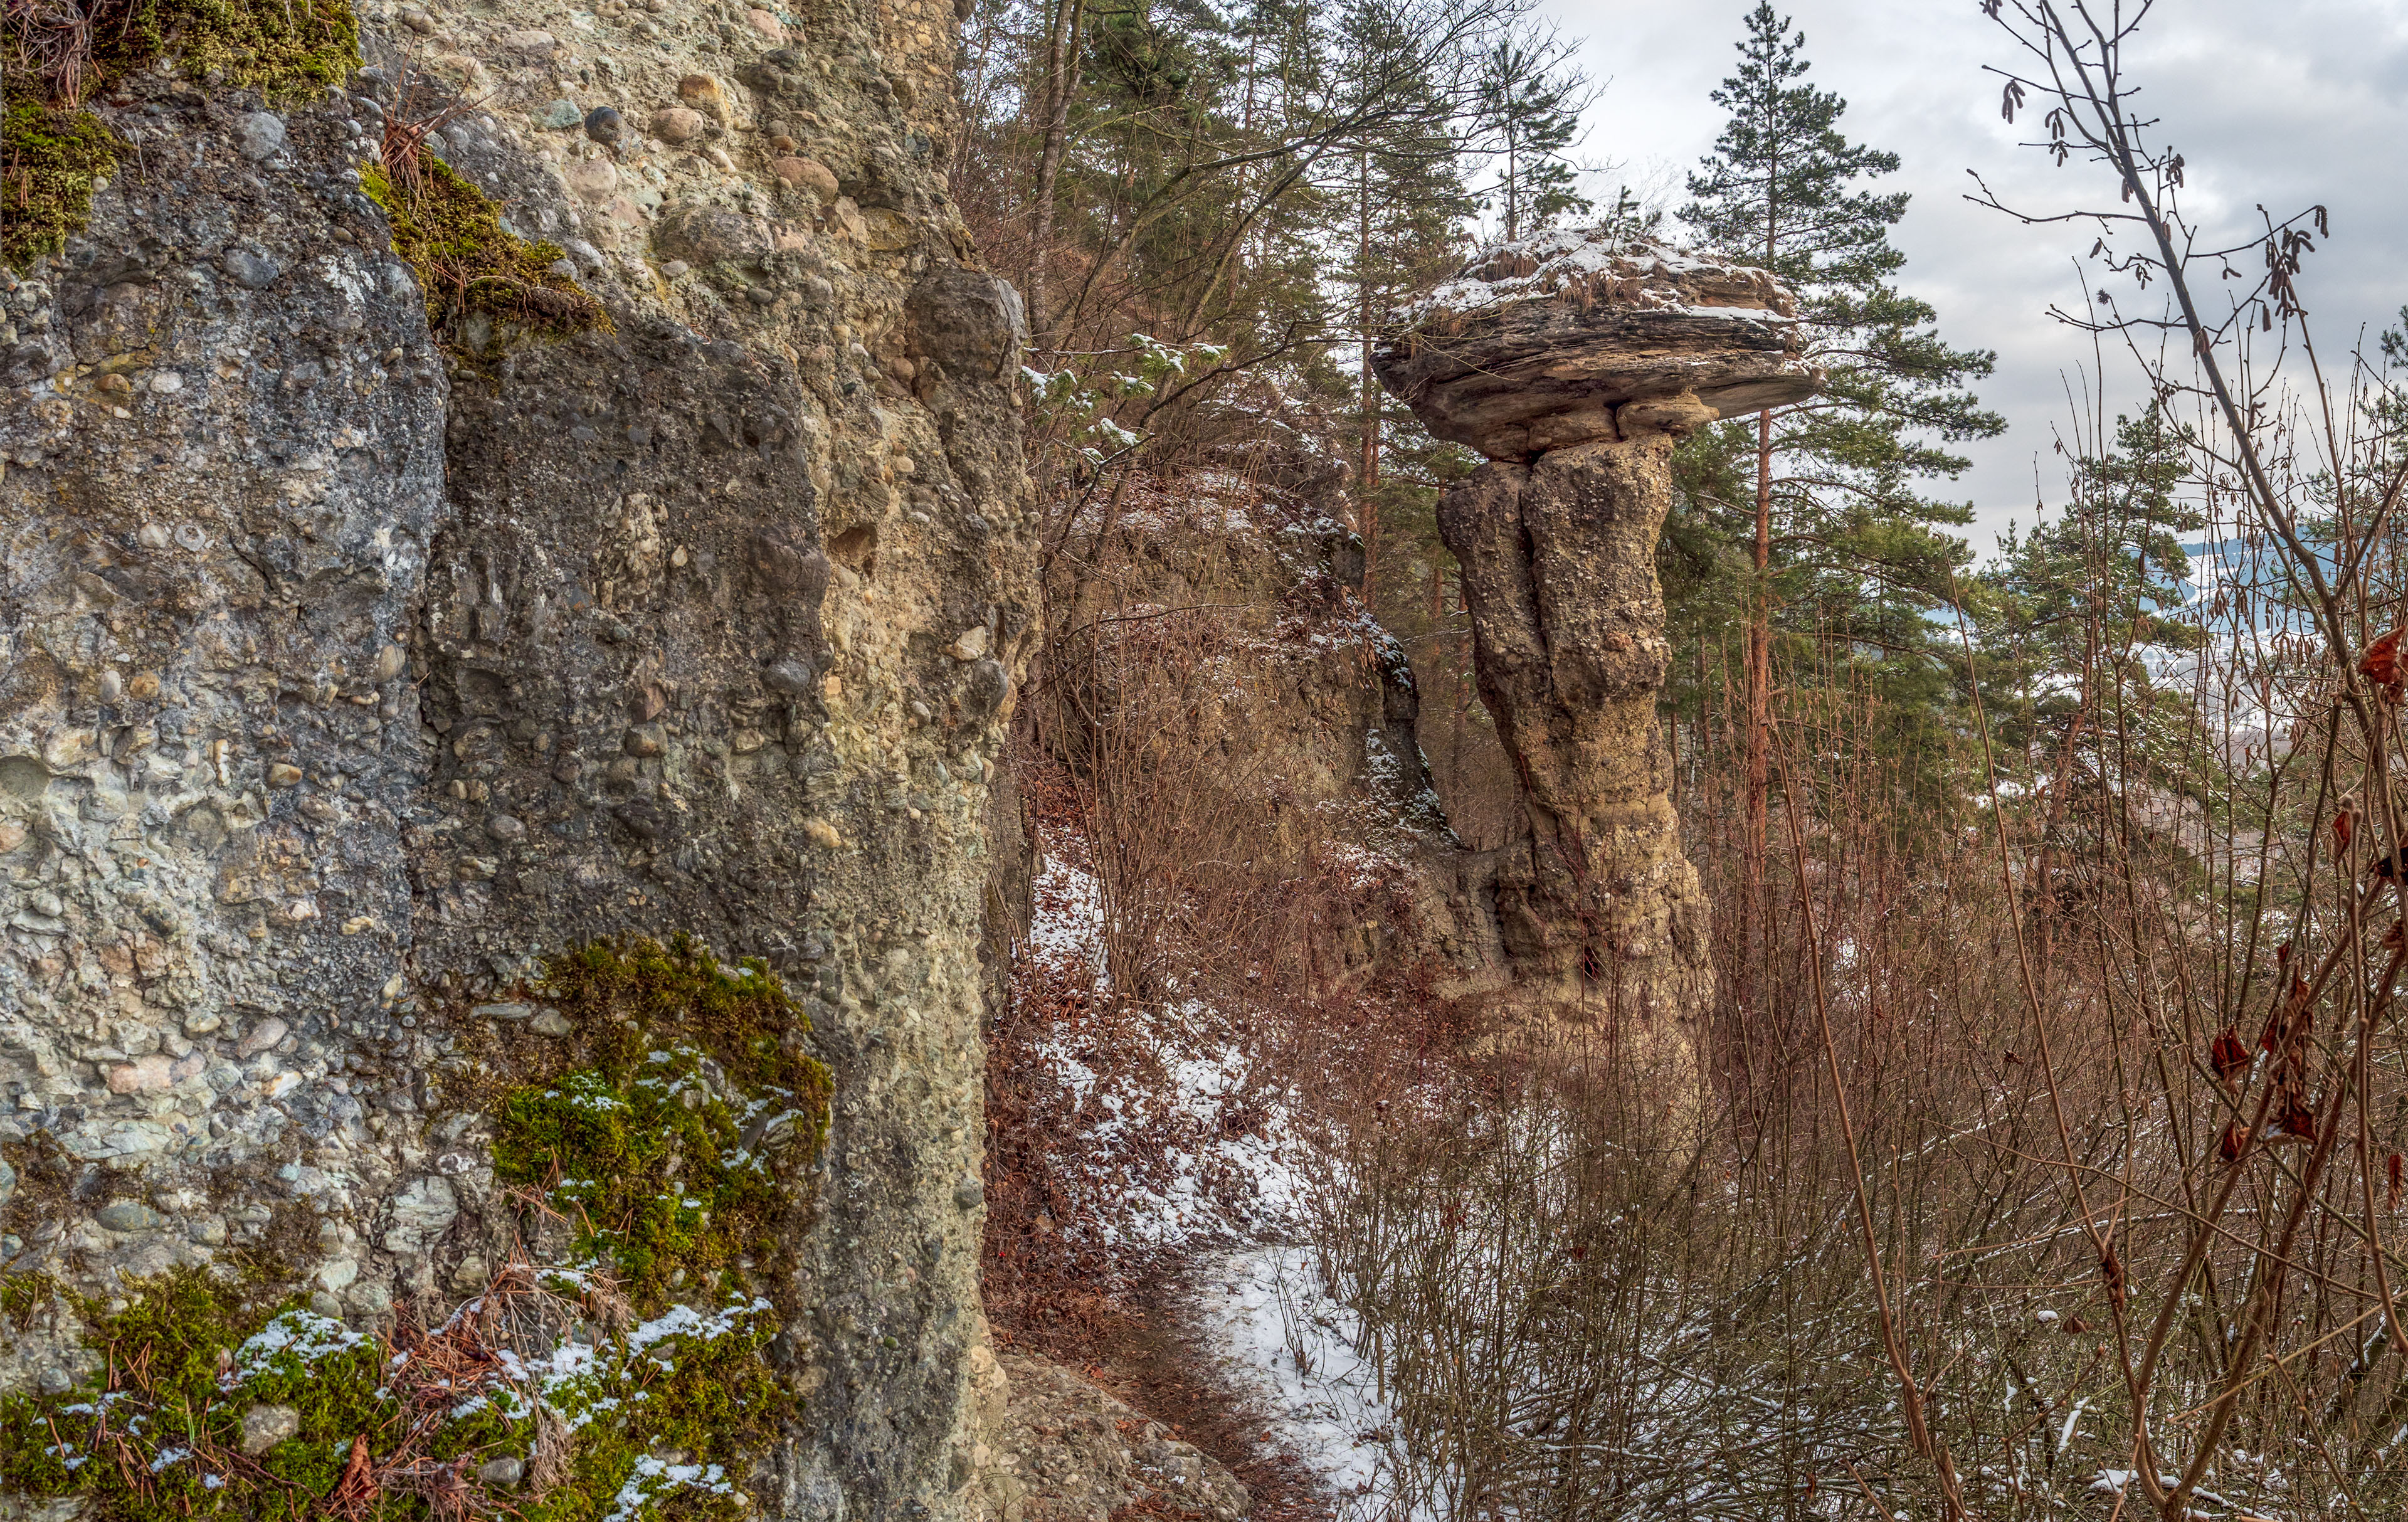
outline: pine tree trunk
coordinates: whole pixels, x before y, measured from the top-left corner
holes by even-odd
[[[1372,365],[1374,337],[1372,318],[1373,286],[1369,263],[1371,192],[1369,182],[1368,151],[1358,153],[1358,244],[1357,254],[1362,432],[1358,478],[1358,516],[1364,542],[1364,564],[1361,595],[1367,610],[1372,606],[1378,528],[1375,491],[1379,467],[1379,429],[1383,395]]]
[[[1747,780],[1745,864],[1749,911],[1749,949],[1760,939],[1764,921],[1769,788],[1769,571],[1773,413],[1769,410],[1759,413],[1756,529],[1754,551],[1755,588],[1746,660],[1747,703]],[[1742,994],[1753,1003],[1756,982],[1757,957],[1748,955]]]
[[[1057,182],[1067,149],[1068,121],[1074,82],[1072,74],[1083,0],[1057,0],[1049,32],[1043,138],[1034,195],[1035,206],[1025,292],[1034,354],[1044,354],[1052,346],[1052,326],[1047,317],[1046,261],[1053,245]]]

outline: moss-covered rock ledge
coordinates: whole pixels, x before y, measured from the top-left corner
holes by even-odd
[[[0,1397],[0,1487],[34,1498],[83,1497],[107,1519],[517,1515],[544,1522],[630,1522],[644,1516],[738,1516],[749,1505],[753,1465],[798,1404],[792,1363],[770,1347],[792,1313],[775,1296],[812,1203],[810,1166],[826,1139],[831,1086],[826,1069],[800,1049],[810,1023],[766,964],[724,967],[695,941],[593,942],[552,957],[519,998],[477,1007],[438,1085],[491,1134],[491,1170],[506,1212],[486,1241],[505,1254],[471,1295],[433,1304],[406,1303],[375,1333],[334,1317],[294,1287],[302,1264],[185,1266],[108,1292],[78,1292],[39,1275],[0,1280],[0,1309],[14,1332],[79,1328],[91,1371],[83,1379]]]
[[[58,31],[71,8],[0,7],[0,258],[21,268],[85,226],[94,185],[116,174],[125,143],[85,105],[100,92],[165,57],[191,78],[222,88],[258,91],[272,101],[291,101],[345,79],[359,63],[359,32],[344,0],[93,0],[80,7],[85,36],[77,47]],[[39,39],[28,35],[37,13],[47,29]]]

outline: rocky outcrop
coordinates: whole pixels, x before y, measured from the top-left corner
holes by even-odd
[[[1555,234],[1492,250],[1406,318],[1376,360],[1380,376],[1437,434],[1479,448],[1491,461],[1447,493],[1438,521],[1461,567],[1481,692],[1517,770],[1527,836],[1464,865],[1471,935],[1481,955],[1466,959],[1466,987],[1558,1020],[1600,1024],[1634,1070],[1658,1069],[1668,1104],[1696,1088],[1698,1023],[1712,996],[1705,901],[1679,843],[1656,705],[1668,657],[1653,552],[1670,499],[1672,446],[1681,435],[1719,417],[1803,398],[1819,380],[1802,362],[1789,298],[1769,277],[1644,245],[1623,247],[1602,232]]]
[[[334,89],[242,89],[240,71],[162,60],[113,81],[88,108],[127,148],[64,246],[0,279],[0,1252],[16,1282],[120,1294],[148,1274],[242,1266],[356,1329],[443,1312],[546,1235],[495,1169],[500,1097],[610,1034],[539,996],[544,960],[603,937],[690,935],[724,964],[756,956],[794,997],[785,1026],[744,1034],[828,1067],[834,1096],[825,1148],[800,1147],[777,1250],[723,1267],[780,1311],[767,1358],[793,1406],[781,1438],[731,1477],[772,1515],[800,1518],[959,1517],[987,1504],[970,1352],[979,1346],[981,905],[989,783],[1031,626],[1030,549],[1015,409],[1018,299],[978,266],[943,187],[955,20],[945,0],[837,0],[798,30],[767,8],[604,5],[572,17],[511,1],[380,9],[362,18],[366,66]],[[447,271],[411,264],[363,169],[394,119],[415,118],[439,159],[542,258],[512,311],[430,303]],[[0,1387],[51,1393],[98,1371],[67,1328],[0,1340]],[[575,291],[601,321],[544,324]],[[696,1091],[719,1105],[734,1080],[703,1066]]]
[[[1027,1522],[1102,1522],[1130,1515],[1179,1515],[1203,1522],[1236,1522],[1248,1514],[1253,1500],[1247,1489],[1222,1463],[1070,1370],[1023,1355],[1005,1352],[999,1361],[1013,1392],[1010,1410],[996,1440],[1007,1478],[1003,1486]]]
[[[1129,774],[1212,817],[1171,851],[1244,856],[1254,888],[1309,874],[1334,890],[1342,881],[1362,903],[1326,914],[1283,913],[1279,958],[1325,993],[1361,983],[1411,958],[1397,914],[1370,904],[1421,894],[1424,875],[1407,869],[1448,836],[1414,734],[1419,704],[1407,651],[1362,604],[1363,541],[1341,523],[1344,467],[1318,452],[1249,448],[1227,465],[1133,478],[1092,531],[1072,535],[1055,564],[1054,641],[1046,691],[1028,714],[1036,745],[1111,788]],[[1090,725],[1121,736],[1097,778],[1088,754]],[[1159,754],[1132,768],[1126,754],[1158,743]],[[1215,955],[1233,972],[1242,954],[1223,942]],[[1216,888],[1190,883],[1185,891],[1218,902]]]
[[[1555,233],[1492,248],[1414,308],[1375,361],[1379,375],[1435,436],[1474,448],[1494,460],[1517,461],[1585,442],[1690,432],[1706,422],[1786,404],[1807,395],[1813,379],[1800,364],[1794,300],[1769,272],[1679,252],[1653,243],[1627,244],[1604,229]]]

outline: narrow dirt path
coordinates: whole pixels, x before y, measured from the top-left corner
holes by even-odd
[[[1334,1522],[1338,1509],[1317,1475],[1298,1458],[1274,1446],[1261,1412],[1224,1379],[1187,1310],[1192,1274],[1185,1265],[1170,1263],[1145,1278],[1114,1313],[1083,1324],[1039,1332],[997,1328],[1015,1346],[1078,1370],[1095,1384],[1226,1466],[1253,1494],[1252,1522]],[[1124,1507],[1116,1517],[1180,1515],[1158,1501]]]

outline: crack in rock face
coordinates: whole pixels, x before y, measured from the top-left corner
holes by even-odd
[[[1494,970],[1489,991],[1509,1009],[1608,1033],[1619,1060],[1671,1114],[1693,1111],[1702,1081],[1700,1032],[1713,995],[1706,900],[1681,847],[1670,794],[1670,760],[1655,711],[1670,657],[1654,551],[1670,498],[1672,450],[1680,438],[1711,421],[1804,399],[1823,379],[1804,362],[1792,297],[1771,276],[1590,229],[1559,231],[1486,250],[1460,275],[1402,315],[1374,367],[1434,434],[1479,449],[1490,461],[1449,491],[1438,513],[1441,536],[1461,565],[1481,692],[1513,762],[1527,834],[1464,864]]]

